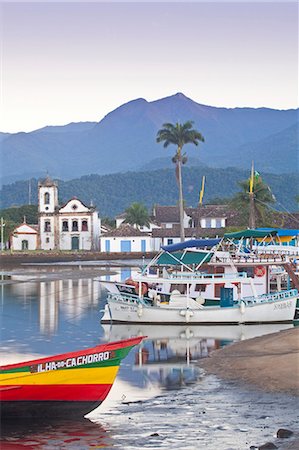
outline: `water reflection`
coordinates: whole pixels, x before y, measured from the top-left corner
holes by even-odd
[[[63,320],[71,320],[79,323],[87,308],[92,307],[97,307],[101,293],[101,286],[97,279],[91,278],[81,278],[77,279],[62,279],[51,281],[17,282],[13,283],[4,287],[2,303],[2,309],[4,306],[4,302],[8,300],[16,306],[16,318],[18,314],[17,309],[21,307],[20,302],[24,308],[34,308],[37,303],[38,308],[38,317],[39,329],[41,334],[49,335],[54,334],[57,330],[59,322],[59,314],[63,315]],[[19,281],[20,277],[15,280],[12,275],[11,281]]]
[[[49,449],[55,447],[59,449],[66,448],[78,449],[87,448],[110,448],[112,443],[112,438],[102,425],[83,418],[82,420],[72,421],[36,421],[4,422],[1,423],[1,433],[2,439],[1,444],[1,449],[36,448]]]
[[[202,372],[199,367],[199,360],[206,357],[213,351],[232,342],[280,331],[292,327],[292,324],[286,324],[211,326],[165,325],[119,324],[102,324],[106,341],[112,341],[126,339],[135,336],[148,336],[135,351],[134,363],[132,369],[141,373],[153,382],[167,389],[177,389],[198,381],[202,376]]]
[[[89,347],[107,341],[121,340],[138,335],[147,336],[142,345],[134,349],[122,363],[116,380],[108,397],[102,405],[88,416],[94,423],[86,420],[61,422],[54,424],[15,423],[2,427],[1,434],[6,448],[17,448],[34,446],[38,448],[97,448],[101,447],[134,448],[220,448],[249,448],[244,444],[254,437],[266,437],[265,430],[259,427],[258,417],[262,414],[253,411],[249,421],[247,416],[249,404],[255,404],[257,399],[264,402],[262,408],[267,409],[269,399],[268,395],[244,398],[225,388],[215,379],[203,376],[200,366],[200,359],[209,355],[211,351],[229,343],[290,328],[292,324],[282,324],[226,326],[171,326],[126,324],[100,325],[100,317],[106,301],[106,291],[101,289],[98,277],[82,278],[78,276],[66,277],[62,270],[60,276],[56,270],[55,279],[45,279],[45,272],[41,280],[11,275],[9,280],[5,280],[1,288],[1,353],[12,362]],[[289,415],[293,418],[294,403],[276,396],[277,415],[270,406],[267,412],[276,428],[283,426],[277,418]],[[128,268],[121,268],[116,275],[109,275],[116,280],[128,278],[131,274]],[[161,436],[155,437],[150,435],[157,430]],[[192,437],[191,441],[187,446],[186,439]],[[224,424],[228,428],[218,428]]]

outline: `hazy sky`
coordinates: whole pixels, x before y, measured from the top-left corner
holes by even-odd
[[[247,106],[256,107],[263,106],[282,109],[298,107],[298,2],[292,2],[149,2],[47,2],[1,2],[1,119],[0,132],[30,131],[47,125],[56,125],[82,121],[99,121],[108,113],[125,102],[141,97],[151,101],[181,92],[199,103],[215,106]]]

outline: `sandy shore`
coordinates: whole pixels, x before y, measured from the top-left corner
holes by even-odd
[[[244,383],[251,384],[266,391],[275,392],[280,392],[299,396],[299,327],[288,330],[239,342],[221,349],[213,352],[209,358],[201,361],[201,365],[207,373],[212,373],[224,379],[238,381]]]

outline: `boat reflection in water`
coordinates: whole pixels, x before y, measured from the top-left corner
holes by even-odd
[[[37,421],[30,420],[26,420],[15,422],[5,422],[1,423],[1,435],[6,438],[0,443],[2,450],[12,450],[22,448],[26,449],[39,448],[54,448],[54,442],[56,448],[60,449],[65,448],[111,448],[113,441],[109,434],[101,424],[89,421],[83,418],[77,420],[69,421],[57,420],[45,421],[41,420]]]
[[[196,382],[202,377],[203,373],[200,367],[199,360],[208,356],[213,351],[235,341],[243,340],[292,328],[293,324],[240,325],[218,326],[150,325],[134,324],[102,324],[105,334],[106,341],[120,340],[135,336],[147,336],[139,347],[135,349],[133,371],[140,371],[151,383],[155,383],[165,389],[177,389]]]

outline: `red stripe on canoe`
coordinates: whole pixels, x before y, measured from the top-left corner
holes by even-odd
[[[0,391],[0,400],[4,402],[5,401],[60,401],[103,401],[108,394],[113,384],[88,384],[86,385],[28,385],[20,386],[19,389],[9,389],[9,386],[4,386],[8,389]]]
[[[90,354],[116,350],[137,345],[146,337],[144,335],[140,337],[136,337],[124,340],[117,341],[109,343],[102,344],[94,347],[78,351],[55,355],[34,360],[27,361],[15,364],[6,365],[0,367],[0,370],[8,370],[12,369],[36,364],[40,364],[48,362],[70,358],[75,358],[79,356],[89,355]]]

